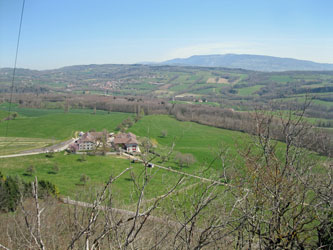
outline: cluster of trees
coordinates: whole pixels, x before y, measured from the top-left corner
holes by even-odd
[[[30,183],[24,181],[18,177],[7,176],[3,176],[0,171],[0,211],[5,212],[11,211],[15,211],[20,203],[26,198],[31,197],[32,191],[32,187]],[[39,192],[39,197],[42,198],[46,197],[50,195],[56,197],[59,195],[59,191],[55,185],[48,181],[41,180],[37,183],[40,187]],[[29,170],[26,171],[30,174]]]
[[[11,112],[8,116],[0,120],[0,122],[6,121],[9,120],[14,120],[18,117],[18,113],[16,112]]]
[[[332,128],[333,126],[333,121],[320,121],[320,120],[316,122],[316,126],[321,127]]]
[[[12,88],[8,85],[9,86],[4,85],[0,90],[0,93],[11,93],[13,90],[13,93],[33,93],[38,95],[48,93],[52,91],[52,88],[48,87],[48,86],[30,85],[23,85],[15,86]]]
[[[133,119],[129,117],[130,118],[127,118],[120,123],[116,128],[117,131],[125,132],[128,128],[132,127],[134,123],[138,121],[141,118],[138,116],[137,115],[133,121]]]
[[[254,146],[243,153],[247,174],[236,181],[236,185],[240,188],[233,194],[237,197],[243,196],[239,206],[235,209],[240,219],[236,224],[240,229],[238,236],[238,247],[243,248],[275,249],[330,249],[333,245],[332,196],[332,179],[333,167],[331,161],[325,166],[318,167],[318,163],[314,156],[302,148],[302,139],[308,132],[307,124],[302,121],[302,115],[296,119],[288,116],[282,124],[282,133],[284,137],[285,147],[279,149],[278,143],[271,140],[273,132],[272,128],[275,122],[272,115],[264,115],[260,112],[256,112],[256,138]],[[316,171],[322,171],[321,175]]]
[[[176,162],[178,162],[178,165],[181,167],[186,166],[188,167],[196,162],[196,160],[194,156],[192,154],[186,153],[185,154],[178,152],[175,157]]]

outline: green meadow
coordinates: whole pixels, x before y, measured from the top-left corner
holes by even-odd
[[[132,114],[122,113],[113,113],[109,114],[105,113],[97,113],[95,114],[86,112],[84,113],[60,113],[56,112],[48,114],[42,114],[36,111],[36,116],[32,116],[34,111],[30,111],[28,117],[26,112],[19,112],[19,116],[14,120],[10,120],[8,126],[8,136],[13,137],[25,137],[36,138],[51,139],[64,140],[72,137],[75,131],[87,131],[93,129],[97,131],[101,131],[104,129],[113,130],[125,119],[132,116]],[[0,135],[4,135],[7,124],[3,121],[0,125]]]
[[[235,166],[241,173],[245,174],[243,167],[244,165],[240,152],[246,149],[253,140],[248,134],[206,126],[191,122],[181,122],[169,116],[163,115],[151,115],[143,117],[128,130],[138,136],[139,141],[146,137],[155,143],[154,151],[162,154],[171,149],[174,143],[174,150],[167,162],[161,162],[160,158],[156,158],[154,162],[169,168],[213,179],[219,178],[223,173],[223,160],[227,167]],[[58,187],[61,195],[82,200],[89,200],[104,183],[108,180],[109,176],[115,176],[128,167],[133,168],[116,181],[112,188],[117,207],[123,207],[131,209],[137,198],[138,193],[135,192],[134,183],[130,177],[135,177],[142,180],[144,168],[141,163],[133,163],[128,159],[121,158],[115,155],[111,156],[86,156],[67,154],[61,152],[49,157],[45,154],[12,158],[0,158],[0,171],[5,175],[18,176],[27,181],[31,181],[33,177],[27,173],[27,168],[33,166],[35,170],[34,174],[40,179],[49,180]],[[73,136],[74,132],[79,130],[86,131],[92,129],[98,131],[105,128],[112,132],[120,122],[132,115],[124,113],[100,113],[92,114],[88,111],[80,113],[52,113],[43,115],[39,114],[35,116],[25,116],[20,113],[17,119],[9,121],[9,137],[14,143],[15,141],[28,144],[32,142],[43,144],[65,139]],[[145,193],[145,199],[149,200],[166,192],[180,178],[179,174],[155,167],[147,169],[151,178]],[[195,187],[201,182],[197,179],[189,178],[177,189],[177,195],[181,193],[180,197],[195,191]],[[180,167],[175,156],[178,152],[192,154],[196,160],[192,165]],[[79,180],[84,173],[90,179],[84,184]],[[283,144],[278,142],[278,148],[283,149]],[[37,110],[30,110],[30,114],[40,112]],[[218,153],[225,151],[221,158]],[[0,129],[4,129],[3,124],[0,124]]]
[[[290,97],[277,99],[275,100],[279,101],[297,101],[299,103],[304,103],[306,99],[305,95],[303,94],[299,94],[301,95],[295,95],[294,97]],[[311,100],[311,105],[318,105],[323,106],[329,108],[333,107],[333,102],[320,100],[315,98]]]
[[[285,83],[289,81],[293,80],[293,77],[292,77],[288,75],[274,75],[269,78],[272,81],[280,83]]]
[[[182,153],[190,153],[196,158],[196,162],[189,168],[183,168],[183,171],[194,173],[195,172],[200,172],[209,166],[221,170],[221,161],[219,160],[213,161],[221,150],[228,150],[229,157],[235,157],[237,154],[237,150],[248,144],[251,140],[250,136],[244,133],[211,127],[191,122],[181,122],[171,117],[164,115],[153,115],[144,117],[135,124],[130,130],[132,132],[137,135],[155,139],[161,148],[170,148],[174,142],[175,145],[174,150]],[[165,166],[176,167],[173,162],[168,162]],[[161,131],[166,131],[168,136],[164,137],[161,136]]]
[[[145,137],[155,140],[157,144],[156,152],[168,151],[174,142],[175,146],[173,155],[174,156],[177,152],[192,153],[196,160],[193,165],[180,167],[172,156],[169,161],[161,164],[159,159],[155,159],[156,163],[182,171],[212,178],[222,171],[221,162],[216,156],[220,150],[230,148],[229,155],[235,155],[237,150],[235,145],[242,144],[251,138],[245,134],[206,126],[188,122],[181,122],[164,115],[146,116],[136,123],[129,130],[137,135],[139,139]],[[25,171],[30,166],[35,166],[37,178],[48,180],[57,185],[62,195],[72,195],[85,192],[86,188],[100,187],[107,179],[111,175],[115,176],[130,165],[130,161],[126,159],[121,159],[114,156],[86,156],[86,161],[81,161],[81,155],[66,155],[59,152],[50,158],[43,154],[39,155],[0,159],[0,171],[5,175],[17,175],[26,180],[33,180]],[[38,145],[55,142],[71,137],[75,131],[92,129],[101,130],[105,127],[111,131],[123,120],[132,115],[121,113],[104,113],[94,115],[90,113],[59,113],[54,111],[49,114],[41,115],[38,110],[23,111],[31,115],[36,112],[36,116],[25,116],[20,113],[18,119],[10,121],[8,142],[16,142],[17,150],[24,143]],[[148,189],[147,198],[152,198],[164,192],[169,185],[176,182],[180,176],[178,174],[156,168],[150,170],[153,177]],[[118,180],[114,188],[124,204],[130,204],[133,197],[125,196],[133,192],[133,183],[130,179],[129,172]],[[140,163],[134,163],[133,170],[136,176],[144,169]],[[85,185],[81,185],[80,178],[83,173],[90,177],[90,181]],[[59,168],[59,172],[55,174],[52,170],[55,165]],[[161,137],[161,130],[167,131],[167,136]],[[192,178],[186,185],[191,184],[198,181]],[[9,151],[14,154],[15,147]],[[0,129],[4,129],[3,124],[0,124]],[[8,144],[4,144],[8,149]]]
[[[238,95],[242,96],[246,96],[251,95],[255,92],[259,90],[264,86],[262,85],[256,85],[254,86],[242,88],[237,89],[238,93]]]
[[[92,110],[88,109],[73,109],[66,113],[61,109],[40,109],[20,108],[17,104],[13,104],[11,108],[12,112],[17,112],[18,115],[16,119],[7,121],[0,122],[0,155],[18,153],[25,150],[44,147],[54,143],[68,139],[74,136],[75,132],[80,131],[88,131],[93,129],[97,131],[101,131],[105,129],[112,131],[125,119],[134,115],[132,114],[115,112],[110,114],[108,112],[97,110],[96,113]],[[0,107],[0,117],[8,117],[8,104],[2,104]],[[8,138],[3,138],[7,132]]]
[[[43,154],[39,155],[0,159],[1,164],[0,171],[6,176],[18,176],[26,181],[33,181],[33,176],[37,176],[39,180],[47,180],[55,184],[58,188],[61,195],[81,200],[89,200],[108,180],[110,176],[115,177],[127,168],[132,168],[113,183],[112,187],[113,195],[119,206],[125,206],[129,205],[135,201],[137,197],[135,192],[134,183],[131,178],[132,176],[137,177],[142,176],[144,169],[143,165],[139,163],[132,163],[127,159],[120,158],[116,156],[89,156],[88,154],[82,162],[82,155],[67,155],[63,153],[57,153],[50,158]],[[180,175],[156,168],[148,169],[149,174],[152,178],[147,187],[145,196],[147,200],[162,194],[172,185],[176,183],[180,177]],[[90,178],[85,184],[79,180],[83,173]],[[34,167],[35,171],[32,175],[28,174],[26,170],[30,165]],[[54,171],[54,166],[57,166],[58,171]],[[193,183],[195,180],[185,183]],[[179,187],[181,189],[184,185]]]
[[[0,121],[7,117],[8,117],[8,111],[0,110]]]

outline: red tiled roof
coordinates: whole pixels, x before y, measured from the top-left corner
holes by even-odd
[[[138,140],[137,142],[136,137],[134,134],[130,133],[120,133],[116,135],[115,136],[114,143],[117,144],[138,144]]]

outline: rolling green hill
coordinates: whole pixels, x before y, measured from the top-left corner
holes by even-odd
[[[59,98],[54,97],[54,94],[62,95],[72,95],[135,96],[146,98],[154,97],[168,100],[191,101],[205,99],[225,107],[241,110],[247,110],[252,108],[254,103],[269,103],[272,99],[284,102],[288,97],[293,99],[297,96],[309,96],[316,100],[317,110],[321,109],[326,112],[328,106],[323,102],[332,102],[333,82],[333,71],[297,71],[275,72],[259,72],[240,69],[232,69],[217,67],[207,67],[152,65],[127,65],[105,64],[103,65],[85,65],[71,66],[58,69],[41,71],[22,69],[17,69],[14,92],[16,94],[24,93],[50,95],[51,102],[56,102]],[[10,92],[9,82],[11,69],[3,68],[0,72],[0,82],[1,88],[0,95]]]
[[[154,115],[150,116],[145,116],[130,129],[130,131],[137,135],[155,139],[159,143],[157,145],[171,147],[174,142],[175,146],[174,150],[184,153],[191,153],[196,157],[197,161],[194,165],[198,170],[190,169],[191,172],[199,171],[208,166],[212,160],[216,157],[220,150],[229,149],[230,156],[235,156],[237,149],[247,145],[251,140],[250,136],[244,133],[211,127],[190,122],[180,122],[168,116],[162,115]],[[219,165],[220,161],[218,159],[213,165],[216,169],[220,167]],[[167,136],[163,137],[161,135],[162,131],[166,131]],[[169,166],[174,166],[171,162]],[[186,172],[188,169],[184,169]]]

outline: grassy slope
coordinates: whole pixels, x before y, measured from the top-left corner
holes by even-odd
[[[198,161],[192,166],[181,170],[191,172],[198,172],[213,159],[217,152],[220,144],[224,147],[230,147],[233,155],[236,151],[234,143],[244,143],[244,139],[249,141],[249,137],[244,134],[210,127],[188,122],[180,122],[168,116],[157,115],[144,117],[130,129],[140,137],[148,136],[157,140],[160,146],[170,146],[175,138],[176,145],[175,150],[185,153],[192,153]],[[0,171],[7,175],[19,175],[26,179],[31,179],[31,177],[24,175],[26,167],[34,165],[37,170],[38,177],[52,181],[59,187],[62,194],[67,195],[81,190],[83,188],[77,185],[82,172],[91,177],[91,184],[102,184],[110,174],[116,174],[130,165],[128,160],[117,159],[113,157],[89,157],[86,162],[77,161],[80,156],[74,155],[70,155],[56,154],[55,158],[47,158],[43,155],[4,159],[0,159],[1,162]],[[25,131],[25,135],[34,135],[49,136],[47,130],[57,131],[58,138],[66,137],[79,128],[77,127],[78,123],[69,123],[78,115],[81,121],[79,125],[83,126],[104,127],[103,119],[112,117],[123,118],[121,114],[101,115],[55,114],[33,118],[26,118],[18,119],[17,122],[22,121],[17,129],[12,131],[15,136],[24,133],[20,130],[25,127],[27,121],[34,127],[41,123],[45,126],[45,130],[35,132],[34,130]],[[175,180],[180,176],[161,170],[155,169],[153,170],[156,175],[151,183],[152,191],[147,195],[153,197],[164,190],[166,182],[170,183]],[[130,191],[128,188],[133,184],[128,180],[123,179],[119,184],[119,195],[124,195]],[[49,173],[54,165],[58,165],[61,170],[57,175]],[[58,125],[57,120],[61,121],[60,123],[66,122],[66,130],[62,132]],[[161,130],[168,130],[168,135],[164,138],[160,137]],[[177,167],[172,159],[166,166]],[[140,164],[135,164],[137,169],[141,169]],[[216,169],[219,165],[217,161],[214,165]],[[89,123],[82,118],[88,117]],[[68,116],[75,117],[70,119]]]
[[[0,121],[5,118],[8,117],[8,111],[0,110]]]
[[[72,136],[75,131],[86,131],[92,129],[99,131],[104,130],[102,129],[114,130],[117,125],[123,120],[132,115],[124,113],[100,114],[95,115],[87,113],[67,113],[69,114],[60,113],[58,114],[42,115],[35,117],[20,117],[15,120],[10,120],[9,125],[8,136],[15,137],[23,137],[42,138],[63,140]],[[2,135],[5,130],[5,123],[0,123],[0,129]]]
[[[14,158],[0,159],[1,164],[0,171],[5,175],[17,175],[27,181],[32,181],[33,177],[26,174],[26,169],[30,166],[34,166],[36,170],[34,174],[40,179],[48,180],[55,184],[59,189],[61,195],[68,196],[84,200],[89,199],[89,195],[94,195],[96,191],[107,181],[110,176],[114,177],[130,166],[133,167],[132,172],[135,176],[139,176],[144,169],[141,163],[130,164],[130,160],[118,158],[114,156],[86,156],[86,161],[80,161],[81,155],[65,155],[62,153],[58,153],[52,158],[48,158],[44,155],[38,155]],[[146,198],[149,199],[160,195],[179,179],[180,176],[160,169],[155,168],[149,170],[154,177],[147,187]],[[137,197],[133,192],[133,183],[131,180],[131,175],[129,171],[118,179],[113,186],[114,200],[120,202],[116,205],[122,206],[131,204]],[[80,183],[80,178],[83,173],[90,177],[90,181],[85,186]],[[56,164],[59,169],[59,173],[54,173],[52,169]]]
[[[197,160],[193,167],[183,169],[184,171],[195,172],[202,170],[202,168],[210,164],[210,163],[216,156],[219,150],[229,148],[229,153],[232,155],[236,155],[237,148],[245,145],[250,141],[250,137],[246,134],[238,132],[211,127],[189,122],[180,122],[168,116],[162,115],[156,115],[152,116],[148,116],[144,117],[129,130],[138,135],[156,139],[159,145],[170,147],[174,140],[175,144],[175,150],[184,153],[190,153],[194,155]],[[160,136],[162,130],[166,130],[168,134],[164,139]],[[216,161],[213,168],[218,168],[220,161]],[[166,165],[175,166],[172,161],[170,162]]]
[[[276,99],[274,100],[281,101],[296,101],[300,103],[304,103],[305,99],[306,99],[304,94],[301,94],[294,97],[289,97]],[[324,106],[328,108],[329,108],[333,107],[333,102],[318,100],[319,99],[314,99],[311,101],[312,105],[319,105]]]
[[[129,130],[141,137],[146,137],[155,138],[161,146],[171,146],[174,140],[176,145],[175,150],[184,153],[191,153],[196,157],[198,161],[196,165],[201,165],[209,162],[216,154],[220,147],[226,148],[230,148],[232,153],[236,153],[235,143],[241,145],[250,140],[249,136],[243,133],[220,129],[189,122],[180,122],[170,117],[162,115],[157,115],[153,116],[145,116]],[[53,139],[64,139],[70,137],[74,131],[81,130],[85,131],[94,128],[98,130],[105,128],[112,130],[124,119],[129,116],[127,114],[117,113],[113,113],[108,115],[74,114],[58,114],[35,117],[26,117],[10,121],[9,135],[15,137],[49,138]],[[169,134],[164,138],[160,137],[162,130],[166,130]],[[5,129],[0,125],[0,129]]]
[[[124,113],[115,113],[109,114],[105,111],[96,111],[96,114],[93,114],[93,110],[87,109],[74,109],[65,114],[63,110],[59,109],[41,109],[21,108],[16,104],[12,104],[12,111],[18,112],[18,116],[15,120],[5,121],[0,123],[0,154],[10,154],[34,148],[39,148],[56,142],[60,140],[64,140],[73,136],[75,131],[87,131],[93,129],[100,131],[104,129],[114,130],[119,123],[128,117],[132,116],[132,114]],[[0,118],[2,114],[7,114],[8,104],[0,104]],[[8,136],[11,138],[1,138],[6,134],[7,122],[8,124]]]
[[[259,90],[264,86],[262,85],[254,85],[256,86],[247,87],[238,89],[238,95],[243,96],[251,95],[255,92]]]
[[[285,75],[274,75],[270,77],[270,80],[280,83],[285,83],[292,80],[293,78],[291,76]]]

